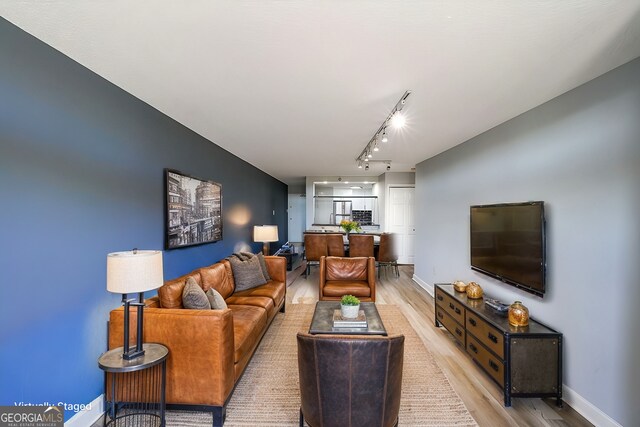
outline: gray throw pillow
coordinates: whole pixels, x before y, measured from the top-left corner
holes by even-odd
[[[264,284],[267,282],[263,276],[259,261],[257,257],[253,257],[247,260],[243,261],[236,256],[233,256],[229,258],[231,265],[235,283],[235,291],[241,291],[253,288]]]
[[[205,293],[202,289],[192,277],[189,277],[183,290],[182,296],[182,300],[183,306],[187,309],[197,309],[202,310],[211,309],[211,305]]]
[[[241,259],[245,260],[249,259],[253,257],[257,257],[260,263],[261,270],[265,279],[267,282],[271,280],[271,278],[268,272],[268,270],[264,256],[261,252],[257,254],[253,254],[248,252],[241,252],[239,255]]]
[[[205,294],[210,303],[211,309],[228,309],[227,305],[224,299],[220,293],[216,289],[210,288]]]

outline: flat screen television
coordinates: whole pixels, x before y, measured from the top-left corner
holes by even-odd
[[[545,292],[545,272],[546,268],[545,249],[545,230],[544,201],[531,202],[470,206],[470,236],[471,268],[520,289],[542,297]]]

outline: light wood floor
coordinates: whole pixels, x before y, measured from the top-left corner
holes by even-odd
[[[386,276],[383,269],[382,278],[376,283],[376,303],[397,305],[413,326],[418,334],[434,356],[438,364],[448,378],[454,389],[462,399],[470,412],[480,426],[500,427],[517,426],[592,426],[589,422],[565,403],[563,408],[556,408],[554,399],[513,398],[511,408],[503,407],[503,396],[501,390],[489,377],[480,370],[446,330],[434,327],[434,307],[433,298],[412,280],[413,266],[400,266],[401,277],[397,279],[390,271]],[[303,273],[291,283],[287,290],[287,303],[300,304],[314,304],[318,299],[318,267],[312,267],[311,273],[306,280]],[[292,279],[303,270],[299,268],[297,272],[290,273]]]

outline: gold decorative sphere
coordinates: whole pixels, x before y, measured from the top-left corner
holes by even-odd
[[[475,282],[474,283],[473,281],[468,283],[466,289],[467,297],[471,299],[479,299],[483,297],[483,290],[481,286]]]

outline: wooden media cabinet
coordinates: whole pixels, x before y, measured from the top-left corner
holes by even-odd
[[[451,284],[435,284],[435,325],[445,327],[480,368],[488,374],[503,390],[505,406],[511,406],[511,397],[555,397],[557,406],[562,406],[562,334],[532,319],[527,327],[516,327],[509,324],[507,318],[502,316],[490,307],[486,307],[483,299],[468,299],[466,293],[456,292]]]

